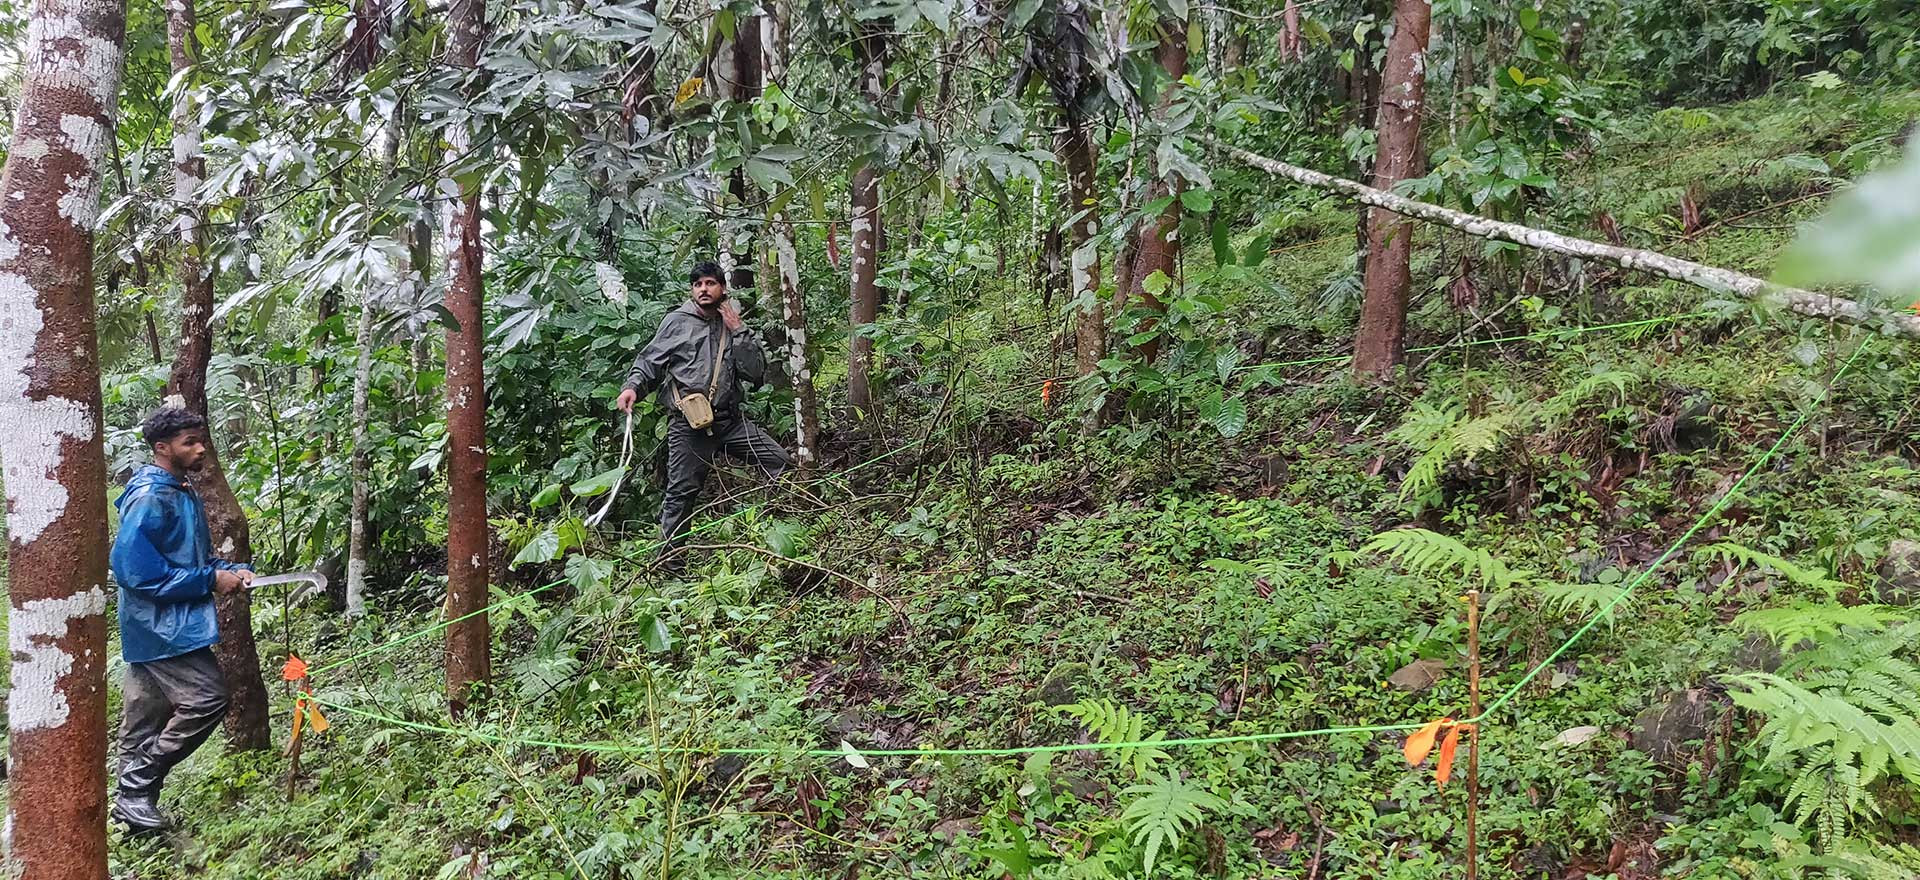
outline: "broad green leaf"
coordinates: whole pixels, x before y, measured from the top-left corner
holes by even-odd
[[[556,483],[547,485],[531,499],[530,506],[535,509],[539,509],[549,506],[557,501],[565,487],[561,484]]]
[[[645,613],[638,620],[642,644],[651,652],[660,653],[668,651],[672,645],[672,635],[665,622],[656,613]]]
[[[1198,189],[1184,190],[1180,195],[1180,201],[1185,209],[1196,214],[1206,214],[1212,210],[1214,201],[1213,196],[1209,191]]]
[[[606,492],[611,489],[614,485],[625,473],[624,468],[618,467],[572,484],[569,490],[578,497],[593,497]]]
[[[1157,296],[1165,293],[1171,285],[1171,279],[1161,269],[1156,269],[1141,280],[1141,286],[1147,293]]]
[[[558,557],[561,552],[561,538],[555,529],[550,526],[537,533],[520,551],[510,563],[509,568],[515,568],[524,563],[531,563],[535,564],[549,562]]]
[[[1223,219],[1217,219],[1212,225],[1212,244],[1216,266],[1225,266],[1234,263],[1234,255],[1230,240],[1230,231],[1227,221]]]
[[[1790,285],[1868,284],[1878,289],[1891,306],[1904,307],[1920,295],[1920,143],[1910,147],[1906,159],[1894,167],[1868,175],[1834,201],[1827,215],[1802,233],[1799,239],[1782,255],[1776,279]]]
[[[581,554],[577,554],[568,558],[565,569],[568,580],[576,590],[585,591],[606,581],[611,575],[614,569],[613,561],[597,559]]]

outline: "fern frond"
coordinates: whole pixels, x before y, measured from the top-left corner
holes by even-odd
[[[1152,773],[1159,763],[1171,757],[1163,750],[1143,743],[1156,743],[1166,738],[1164,731],[1147,731],[1148,719],[1108,699],[1086,700],[1060,707],[1059,711],[1080,721],[1095,739],[1106,744],[1128,743],[1133,745],[1110,750],[1118,766],[1132,769],[1136,776],[1143,777]]]
[[[1623,371],[1605,371],[1587,376],[1570,388],[1548,400],[1540,409],[1542,416],[1551,418],[1569,414],[1600,392],[1611,389],[1617,397],[1624,396],[1631,387],[1641,381],[1641,377],[1634,373]]]
[[[1513,569],[1487,551],[1472,548],[1457,539],[1425,529],[1409,528],[1378,533],[1361,548],[1361,553],[1378,553],[1413,573],[1432,576],[1457,576],[1477,578],[1483,586],[1502,588],[1529,582],[1533,572]]]
[[[1121,816],[1135,845],[1144,845],[1145,876],[1154,876],[1154,866],[1161,849],[1177,845],[1185,831],[1198,826],[1205,818],[1206,813],[1224,809],[1227,803],[1212,793],[1188,783],[1176,775],[1129,787],[1123,794],[1137,796],[1124,809]]]
[[[1620,583],[1609,584],[1587,583],[1542,583],[1537,589],[1545,606],[1564,614],[1576,614],[1584,618],[1599,613],[1618,598],[1625,585]],[[1617,612],[1632,601],[1628,598],[1621,600],[1605,613],[1603,620],[1609,627],[1614,624]]]
[[[1804,567],[1785,559],[1765,553],[1735,542],[1722,541],[1701,548],[1694,553],[1694,560],[1718,560],[1753,566],[1770,570],[1782,575],[1793,583],[1821,590],[1831,597],[1849,588],[1845,583],[1832,579],[1825,571]]]
[[[1853,606],[1797,603],[1788,606],[1744,612],[1734,619],[1735,626],[1765,634],[1782,648],[1792,647],[1808,640],[1818,641],[1846,630],[1879,631],[1885,629],[1887,622],[1900,618],[1899,612],[1886,606],[1867,605]]]

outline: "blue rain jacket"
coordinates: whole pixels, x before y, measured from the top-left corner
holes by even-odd
[[[214,572],[248,567],[214,558],[209,529],[200,499],[182,480],[161,467],[149,464],[136,471],[116,503],[121,520],[110,558],[110,567],[118,586],[118,611],[124,660],[135,664],[182,655],[218,643],[219,637],[213,594]]]

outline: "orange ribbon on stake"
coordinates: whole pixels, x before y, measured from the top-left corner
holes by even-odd
[[[1451,717],[1446,717],[1431,722],[1409,735],[1403,746],[1403,754],[1411,768],[1422,764],[1433,751],[1436,740],[1445,732],[1436,761],[1435,781],[1438,788],[1442,790],[1450,778],[1462,731],[1470,728],[1474,725],[1455,722]]]

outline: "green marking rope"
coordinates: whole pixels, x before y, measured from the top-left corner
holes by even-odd
[[[1276,741],[1345,734],[1371,734],[1419,729],[1421,723],[1406,723],[1329,727],[1315,729],[1145,741],[1077,743],[998,748],[835,749],[786,749],[770,747],[707,748],[595,742],[567,742],[505,736],[474,730],[410,721],[314,695],[312,702],[390,726],[502,744],[613,754],[704,754],[750,756],[793,755],[815,757],[871,756],[928,757],[1011,757],[1048,753],[1187,747]],[[1730,488],[1681,535],[1567,639],[1477,715],[1458,723],[1479,724],[1507,705],[1527,685],[1576,644],[1726,508],[1747,484],[1809,420],[1815,408],[1804,411],[1741,475]],[[315,670],[322,671],[436,632],[465,617],[448,621]],[[1866,349],[1870,339],[1858,345],[1814,403],[1824,402]],[[1692,314],[1556,332],[1564,334],[1650,325],[1713,313]],[[843,474],[871,464],[924,441],[922,439],[845,470]],[[1351,356],[1338,356],[1259,366],[1284,366],[1329,362]],[[556,586],[555,582],[473,613],[477,614]],[[1470,345],[1538,338],[1540,334],[1464,343]],[[749,507],[704,525],[701,531],[757,508]]]

